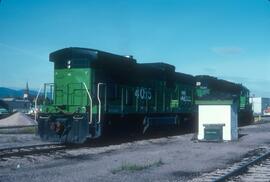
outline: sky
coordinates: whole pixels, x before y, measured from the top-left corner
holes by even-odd
[[[96,49],[122,55],[133,55],[138,63],[153,62],[165,62],[176,66],[176,71],[194,75],[210,75],[245,85],[256,96],[270,97],[270,0],[264,0],[88,0],[0,0],[0,87],[23,88],[28,81],[30,89],[38,89],[42,83],[53,82],[53,65],[48,59],[49,53],[65,47],[83,47]]]

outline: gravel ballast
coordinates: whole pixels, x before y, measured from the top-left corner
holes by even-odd
[[[8,117],[0,120],[0,127],[4,127],[21,126],[30,126],[35,125],[37,124],[35,120],[32,119],[23,113],[19,112],[17,112]]]
[[[253,125],[242,127],[240,131],[242,137],[236,142],[211,143],[203,142],[199,142],[192,140],[194,134],[189,134],[178,136],[166,137],[158,139],[152,139],[120,144],[94,148],[85,148],[69,150],[48,155],[30,156],[22,158],[4,160],[0,160],[0,181],[61,181],[110,181],[129,181],[187,181],[197,177],[206,172],[210,172],[219,169],[225,168],[238,161],[249,152],[257,148],[269,145],[270,123],[265,124]]]

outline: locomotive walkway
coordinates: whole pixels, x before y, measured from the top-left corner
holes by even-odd
[[[27,156],[27,158],[16,158],[0,162],[0,181],[58,181],[113,181],[164,181],[168,182],[185,181],[201,181],[208,176],[217,174],[217,171],[221,172],[244,161],[249,161],[262,153],[267,152],[270,147],[270,122],[264,124],[254,125],[243,127],[240,132],[242,137],[236,142],[213,143],[199,142],[192,140],[194,134],[189,134],[177,136],[123,143],[119,145],[113,145],[104,147],[86,148],[67,150],[59,152],[54,155],[42,156]],[[244,175],[240,178],[246,179]],[[16,169],[19,163],[20,168]]]

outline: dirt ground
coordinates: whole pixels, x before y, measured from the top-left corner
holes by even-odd
[[[8,131],[7,134],[3,133],[1,135],[2,130],[0,130],[0,150],[1,148],[16,147],[30,145],[32,145],[45,144],[49,142],[44,142],[40,140],[40,137],[34,134],[21,134],[19,133],[17,134],[13,132],[15,134],[8,134]]]
[[[270,123],[254,125],[242,127],[240,131],[242,137],[236,142],[213,143],[199,142],[192,140],[194,134],[189,134],[178,136],[166,137],[158,139],[152,139],[102,147],[92,148],[83,148],[63,151],[45,155],[36,155],[5,160],[0,160],[0,182],[11,181],[38,181],[42,182],[53,181],[106,181],[110,182],[127,181],[162,181],[166,182],[187,181],[200,176],[203,173],[224,168],[239,160],[250,151],[263,146],[268,146],[270,142]],[[4,136],[1,135],[0,138],[2,142]]]
[[[23,113],[19,112],[15,112],[17,113],[14,113],[10,116],[6,118],[1,119],[0,122],[0,127],[17,126],[24,126],[35,125],[37,124],[36,121],[35,121],[28,116]]]

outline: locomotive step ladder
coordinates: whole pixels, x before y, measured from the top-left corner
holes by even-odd
[[[97,114],[93,114],[93,100],[89,91],[85,83],[83,81],[83,84],[87,93],[89,100],[89,131],[91,136],[89,137],[94,138],[96,138],[101,136],[102,132],[102,121],[101,123],[102,117],[102,105],[101,96],[100,91],[101,93],[101,87],[104,86],[105,86],[105,93],[104,105],[106,108],[106,84],[104,83],[98,83],[97,86],[97,106],[98,104]]]

